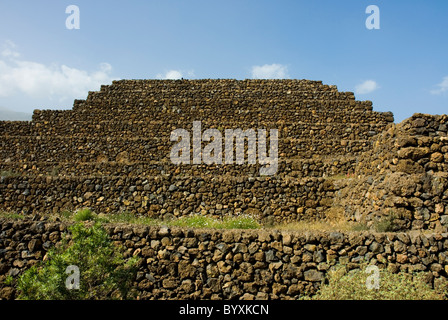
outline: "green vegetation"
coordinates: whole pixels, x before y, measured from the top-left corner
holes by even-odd
[[[191,216],[182,217],[177,220],[173,220],[171,224],[176,226],[198,228],[205,228],[228,229],[255,229],[260,228],[260,224],[251,216],[244,215],[237,217],[226,217],[222,219],[216,219],[200,215],[193,215]]]
[[[72,237],[64,237],[60,245],[47,252],[48,259],[38,265],[32,267],[24,272],[17,282],[18,298],[28,300],[60,300],[113,299],[131,299],[131,286],[137,269],[138,261],[136,257],[125,260],[121,249],[115,246],[101,224],[97,222],[90,226],[86,226],[82,223],[77,223],[68,228]],[[66,282],[70,273],[66,273],[68,266],[76,266],[79,271],[79,289],[67,289]]]
[[[11,285],[13,285],[14,281],[14,279],[11,275],[7,275],[4,281],[4,284],[8,286]]]
[[[83,209],[77,210],[73,216],[73,219],[78,222],[83,221],[92,221],[96,219],[96,214],[91,210],[87,208]]]
[[[225,229],[255,229],[260,228],[260,226],[256,220],[253,217],[249,216],[239,216],[241,217],[230,218],[226,220],[227,219],[224,219],[223,224]]]
[[[193,215],[191,216],[182,217],[178,219],[176,220],[178,221],[171,221],[171,224],[182,227],[203,228],[215,228],[218,226],[219,222],[216,220],[212,218],[200,215]]]
[[[127,212],[112,214],[97,214],[87,207],[76,211],[64,210],[56,215],[49,215],[50,218],[58,218],[65,221],[73,221],[77,222],[86,221],[94,221],[104,223],[117,223],[136,224],[154,226],[162,226],[160,225],[199,228],[232,229],[256,229],[264,227],[271,229],[306,231],[337,231],[344,232],[373,230],[377,232],[393,232],[395,215],[387,216],[375,222],[370,229],[365,223],[350,222],[342,220],[334,221],[303,221],[281,224],[276,224],[268,226],[260,224],[255,218],[249,215],[244,215],[233,217],[214,218],[197,214],[166,220],[137,215]],[[26,215],[10,212],[1,211],[0,217],[11,219],[24,219]]]
[[[56,215],[51,215],[50,218],[57,218],[62,220],[72,222],[93,221],[103,223],[118,223],[135,224],[155,226],[159,226],[163,225],[196,228],[236,229],[256,229],[262,227],[253,216],[243,215],[235,217],[226,217],[219,219],[196,214],[168,220],[157,219],[145,216],[140,216],[127,212],[112,214],[97,214],[90,209],[84,208],[73,212],[65,209]],[[0,212],[0,217],[12,219],[22,219],[26,216],[14,213]]]
[[[181,218],[166,220],[156,219],[148,217],[140,217],[130,213],[124,212],[126,213],[103,215],[99,216],[98,220],[103,222],[118,223],[140,224],[147,225],[163,225],[183,227],[198,228],[234,229],[254,229],[262,227],[253,217],[245,215],[237,217],[226,217],[222,219],[216,219],[198,214],[180,217]]]
[[[165,221],[142,217],[126,212],[120,214],[98,215],[88,209],[82,209],[75,212],[62,211],[57,217],[77,222],[68,227],[68,232],[57,246],[49,250],[45,260],[30,268],[15,280],[11,275],[4,279],[3,284],[16,287],[19,299],[41,300],[46,299],[59,300],[68,299],[72,300],[101,299],[130,299],[136,296],[133,284],[139,263],[138,257],[125,258],[123,247],[118,247],[111,239],[101,223],[117,222],[128,223],[141,223],[155,225],[166,225],[195,228],[242,229],[261,228],[253,217],[246,215],[217,219],[198,214]],[[350,265],[335,265],[328,271],[326,280],[314,296],[303,296],[302,299],[321,300],[442,300],[447,298],[446,281],[433,289],[425,282],[426,273],[394,273],[386,269],[379,269],[379,287],[368,289],[367,282],[372,283],[373,273],[366,272],[367,265],[363,264],[355,269]],[[76,266],[79,271],[79,289],[69,289],[66,282],[71,273],[67,272],[69,266]],[[308,223],[293,228],[304,227],[308,230],[325,230],[323,222]],[[366,225],[342,223],[331,227],[348,228],[364,228]],[[25,216],[3,212],[1,215],[20,219]]]
[[[181,217],[176,219],[164,220],[141,216],[126,212],[115,214],[96,214],[89,209],[81,209],[73,213],[66,211],[61,214],[61,218],[69,220],[82,221],[97,221],[103,223],[121,223],[147,225],[151,225],[155,226],[160,225],[177,226],[181,227],[200,228],[233,229],[253,229],[262,227],[253,217],[246,215],[235,217],[226,217],[222,219],[216,219],[198,214]]]
[[[367,231],[371,229],[377,232],[390,232],[394,231],[394,223],[395,215],[386,216],[374,223],[370,228],[364,223],[346,221],[342,219],[307,221],[301,221],[289,223],[268,225],[263,225],[250,215],[243,215],[232,217],[215,218],[196,214],[165,220],[144,216],[137,215],[129,212],[116,213],[112,214],[97,214],[87,207],[76,211],[64,210],[57,214],[48,216],[51,218],[57,218],[66,221],[73,221],[77,222],[86,221],[94,221],[104,223],[117,223],[136,224],[154,226],[162,226],[160,225],[196,228],[237,229],[256,229],[264,227],[271,229],[306,231],[338,231],[342,232],[363,231]],[[26,215],[9,212],[0,212],[0,217],[11,219],[24,219]]]
[[[346,266],[338,265],[332,270],[328,272],[328,283],[323,285],[320,289],[317,294],[310,298],[314,300],[444,300],[444,294],[431,288],[424,280],[424,273],[407,274],[402,272],[398,273],[393,273],[384,269],[379,269],[379,289],[368,288],[367,282],[372,283],[373,273],[366,272],[366,266],[348,271]]]
[[[0,217],[2,217],[8,219],[17,220],[26,218],[25,217],[25,216],[14,212],[10,212],[2,211],[0,213]]]

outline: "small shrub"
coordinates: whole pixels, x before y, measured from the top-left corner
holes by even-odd
[[[47,260],[26,270],[18,279],[17,284],[18,298],[28,300],[73,300],[108,299],[125,299],[130,298],[131,285],[137,269],[138,261],[136,257],[125,260],[120,249],[116,247],[110,239],[105,229],[98,222],[89,227],[81,223],[77,223],[68,228],[71,233],[71,240],[66,236],[58,247],[49,250]],[[66,273],[67,267],[72,265],[77,266],[80,272],[79,289],[67,289],[65,282],[69,275]]]
[[[323,285],[315,296],[310,299],[319,300],[443,300],[443,295],[432,289],[424,280],[424,273],[407,274],[401,272],[396,274],[380,268],[379,279],[379,289],[368,289],[366,283],[368,277],[373,275],[365,272],[366,266],[346,272],[346,266],[338,265],[333,270],[328,273],[328,284]]]
[[[96,219],[96,216],[90,209],[86,208],[85,209],[81,209],[75,212],[73,219],[78,222],[85,221],[92,221]]]

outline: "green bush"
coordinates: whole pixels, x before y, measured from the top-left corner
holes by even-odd
[[[323,284],[318,293],[311,298],[317,300],[443,300],[445,295],[432,289],[424,280],[424,273],[420,273],[410,274],[401,272],[399,273],[393,273],[384,269],[380,269],[379,274],[379,289],[371,288],[370,290],[367,286],[367,280],[373,273],[366,273],[366,266],[346,272],[346,266],[338,265],[328,273],[328,284]]]
[[[65,236],[60,244],[47,253],[47,260],[25,271],[17,281],[18,298],[29,300],[76,300],[99,299],[129,299],[131,287],[137,268],[138,261],[136,257],[125,260],[120,249],[113,244],[106,231],[99,222],[88,227],[81,223],[77,223],[68,228],[72,237]],[[79,267],[79,289],[67,289],[66,280],[71,275],[66,273],[67,267],[72,265]]]
[[[82,221],[92,221],[96,219],[96,215],[90,209],[86,208],[85,209],[81,209],[76,211],[73,218],[74,220],[79,222]]]

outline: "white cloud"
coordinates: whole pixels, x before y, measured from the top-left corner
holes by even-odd
[[[16,49],[16,45],[11,41],[10,40],[6,40],[4,43],[3,48],[1,52],[1,56],[5,57],[9,57],[16,58],[20,56],[20,54],[14,49]]]
[[[438,87],[438,89],[431,90],[430,93],[435,95],[440,94],[444,92],[448,91],[448,76],[447,76],[443,78],[442,82],[437,85]]]
[[[98,90],[100,85],[110,83],[113,79],[110,75],[112,68],[110,64],[106,63],[101,63],[96,71],[91,72],[63,65],[46,65],[41,63],[19,59],[20,55],[16,50],[16,46],[10,41],[7,41],[5,49],[1,52],[0,63],[0,97],[11,97],[24,94],[30,98],[44,98],[57,101],[72,100],[78,98],[86,98],[88,91]]]
[[[183,77],[182,72],[181,72],[177,70],[170,70],[163,75],[163,74],[157,74],[156,78],[159,79],[174,79],[172,80],[180,79]]]
[[[186,75],[184,74],[185,72],[180,70],[170,70],[163,74],[157,74],[156,78],[159,79],[170,79],[175,80],[188,77],[189,78],[194,77],[194,73],[195,72],[191,71],[186,72]]]
[[[356,86],[355,89],[355,93],[358,94],[365,94],[370,93],[378,89],[379,87],[377,83],[373,80],[367,80],[362,83]]]
[[[252,69],[252,78],[255,79],[284,79],[289,78],[287,67],[283,65],[279,64],[270,64],[272,65],[264,64],[266,65],[258,66],[253,66]]]

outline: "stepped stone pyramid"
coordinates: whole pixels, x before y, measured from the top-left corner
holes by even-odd
[[[396,203],[380,195],[377,201],[370,198],[371,179],[376,180],[390,174],[416,175],[431,182],[433,172],[446,173],[446,127],[447,117],[417,116],[399,127],[395,126],[392,112],[373,112],[371,101],[358,101],[352,92],[339,92],[336,87],[318,81],[300,80],[120,80],[88,94],[87,100],[75,100],[72,110],[35,110],[31,122],[0,122],[1,147],[0,154],[0,210],[27,213],[48,213],[87,207],[102,213],[130,212],[139,215],[167,218],[196,214],[215,216],[250,214],[269,224],[307,219],[327,219],[336,212],[347,219],[372,221],[398,208]],[[276,175],[259,176],[259,164],[208,164],[175,165],[170,160],[170,151],[174,143],[169,138],[173,130],[182,128],[191,132],[194,121],[201,121],[202,130],[214,128],[222,132],[226,129],[277,129],[279,133],[278,150],[279,163]],[[448,196],[430,194],[433,202],[404,204],[400,201],[397,219],[401,221],[400,228],[445,228],[445,206]],[[430,216],[437,210],[439,216],[426,219],[427,211],[417,216],[417,209],[426,208]],[[404,151],[411,145],[419,155]],[[412,141],[403,143],[403,139],[413,135]],[[405,171],[417,165],[416,173]],[[427,153],[419,154],[426,142]],[[430,140],[420,141],[420,136],[427,136]],[[440,184],[444,188],[446,182],[442,176]],[[412,223],[421,216],[421,224]],[[442,155],[433,162],[436,153]],[[415,191],[407,197],[415,198]],[[397,138],[402,144],[396,147]]]

